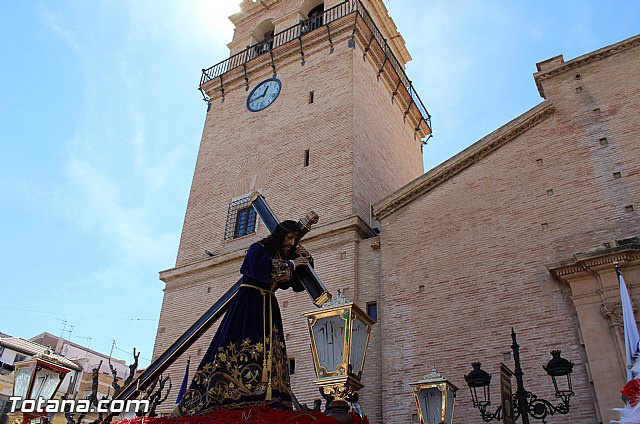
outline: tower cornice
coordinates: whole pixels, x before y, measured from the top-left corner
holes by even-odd
[[[544,61],[537,63],[537,71],[534,75],[534,79],[540,95],[545,98],[543,82],[548,79],[567,72],[625,51],[640,45],[640,35],[637,35],[609,46],[604,47],[593,52],[580,56],[564,63],[563,55],[559,55]]]
[[[311,30],[305,30],[306,23],[302,22],[273,35],[273,43],[265,47],[264,43],[252,46],[207,69],[203,69],[200,88],[207,101],[224,101],[225,95],[241,87],[248,89],[253,76],[267,74],[270,68],[273,75],[277,75],[277,68],[298,60],[303,66],[310,53],[324,47],[331,51],[338,45],[348,40],[349,46],[355,48],[358,43],[363,51],[363,59],[371,63],[378,71],[378,81],[382,80],[387,85],[391,99],[404,111],[404,121],[413,128],[416,139],[421,139],[431,134],[431,122],[429,114],[404,70],[403,61],[397,59],[387,41],[373,19],[360,0],[345,2],[325,11],[325,23]]]
[[[456,155],[395,192],[375,205],[374,212],[376,219],[381,220],[400,209],[419,197],[427,193],[492,153],[509,142],[553,115],[555,109],[550,101],[545,101],[475,143]]]

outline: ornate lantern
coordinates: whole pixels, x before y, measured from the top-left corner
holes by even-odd
[[[473,406],[478,408],[482,411],[486,409],[490,404],[490,389],[491,375],[485,371],[481,369],[481,362],[475,362],[471,364],[474,369],[467,375],[465,375],[465,379],[470,389],[471,393]],[[477,389],[482,388],[482,398],[478,398]]]
[[[327,396],[333,397],[333,408],[349,408],[345,401],[355,402],[357,398],[357,391],[364,386],[360,383],[373,320],[357,306],[338,294],[336,299],[329,301],[320,309],[305,313],[311,338],[311,344],[315,369],[317,378],[315,382]]]
[[[452,424],[453,419],[455,399],[458,388],[438,373],[434,367],[431,373],[425,376],[422,380],[409,384],[412,388],[421,423],[426,424]]]
[[[15,378],[14,382],[13,395],[21,398],[20,404],[23,411],[32,410],[23,414],[26,420],[33,417],[44,416],[46,412],[37,409],[38,402],[41,398],[45,402],[52,399],[66,375],[71,369],[61,364],[52,357],[49,350],[37,355],[30,359],[15,363]],[[27,406],[24,401],[28,401],[31,405]]]
[[[560,356],[561,352],[559,349],[551,351],[552,358],[544,368],[547,373],[552,379],[554,386],[556,397],[561,399],[563,402],[568,403],[569,398],[574,395],[572,388],[571,375],[574,364],[566,359]],[[559,383],[556,377],[562,377],[566,375],[566,385],[563,378]]]
[[[554,405],[550,401],[541,398],[526,390],[522,378],[523,374],[520,361],[519,348],[514,330],[512,327],[512,349],[515,367],[515,374],[517,387],[515,395],[511,394],[510,376],[512,373],[503,363],[501,369],[501,392],[503,405],[499,406],[495,412],[487,411],[491,403],[489,386],[491,379],[491,375],[480,368],[480,362],[472,362],[473,370],[464,377],[471,391],[473,406],[478,408],[483,421],[488,422],[494,420],[499,420],[501,415],[506,421],[505,408],[505,402],[515,402],[515,419],[519,416],[524,424],[528,424],[530,416],[544,422],[549,415],[560,414],[568,414],[571,408],[570,399],[574,394],[571,379],[571,375],[573,368],[573,363],[561,357],[559,350],[551,351],[552,359],[543,367],[552,380],[555,391],[555,397],[562,401]],[[505,369],[509,375],[505,384],[503,369]],[[477,392],[479,388],[483,391],[481,398]]]

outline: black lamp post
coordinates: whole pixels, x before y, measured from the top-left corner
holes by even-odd
[[[529,416],[546,423],[546,419],[549,415],[566,414],[570,411],[570,397],[574,395],[571,379],[573,363],[561,357],[559,350],[551,351],[552,359],[543,367],[552,380],[555,391],[555,397],[561,401],[556,406],[544,399],[539,399],[536,395],[524,389],[523,378],[523,373],[520,362],[519,349],[516,339],[516,334],[512,327],[512,348],[515,366],[515,375],[517,388],[511,403],[515,406],[514,419],[521,417],[523,424],[529,424]],[[483,421],[501,420],[503,412],[503,405],[499,406],[494,413],[486,410],[491,403],[489,386],[491,379],[491,375],[480,368],[480,362],[472,363],[473,369],[465,378],[471,392],[473,405],[480,410]],[[481,397],[478,396],[478,389],[482,389]]]

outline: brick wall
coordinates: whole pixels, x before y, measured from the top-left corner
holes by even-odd
[[[353,121],[354,147],[354,206],[357,213],[364,219],[368,219],[370,206],[424,173],[421,146],[421,141],[413,137],[413,128],[403,120],[404,111],[397,100],[392,104],[391,93],[395,87],[388,87],[386,79],[377,79],[378,69],[372,65],[372,57],[364,58],[362,54],[356,53],[353,62],[354,82],[354,117]]]
[[[326,50],[308,58],[304,67],[297,61],[278,68],[278,77],[282,82],[282,92],[272,105],[259,113],[249,112],[245,105],[248,92],[239,87],[227,93],[224,102],[216,100],[207,116],[192,185],[178,256],[177,266],[202,257],[205,248],[217,254],[237,249],[247,242],[224,241],[224,230],[228,205],[232,198],[255,189],[262,189],[270,204],[280,219],[301,217],[306,211],[314,209],[325,224],[353,214],[352,189],[352,64],[353,52],[343,44],[327,61]],[[251,76],[251,87],[271,76],[270,68]],[[308,148],[310,157],[309,166],[303,167],[304,153]],[[314,103],[309,104],[309,91],[314,91]]]
[[[433,363],[461,388],[457,402],[456,423],[478,423],[479,412],[473,409],[463,376],[471,370],[470,363],[478,359],[496,378],[501,360],[510,365],[510,327],[514,326],[518,334],[527,388],[547,400],[553,398],[548,377],[540,367],[550,359],[549,350],[561,348],[564,356],[575,363],[573,378],[576,393],[570,415],[550,418],[548,423],[591,423],[599,421],[576,318],[568,287],[552,279],[546,267],[570,259],[575,254],[640,233],[637,210],[640,197],[640,151],[638,121],[640,110],[640,48],[632,48],[600,60],[591,60],[542,81],[547,102],[530,113],[536,115],[552,108],[556,111],[497,149],[428,191],[382,219],[381,246],[382,274],[381,313],[384,422],[409,422],[414,406],[405,386],[429,371]],[[517,119],[422,178],[423,185],[434,175],[465,161],[466,153],[488,148],[494,140],[522,125]],[[614,415],[605,409],[602,419],[607,423]],[[608,332],[600,339],[602,343],[612,343]],[[621,172],[621,178],[614,178],[613,172]],[[598,140],[607,137],[607,146]],[[390,202],[388,198],[375,208]],[[492,392],[499,393],[495,383]]]

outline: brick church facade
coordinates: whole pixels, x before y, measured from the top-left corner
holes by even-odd
[[[640,126],[640,35],[566,62],[559,56],[540,63],[534,80],[544,101],[430,171],[423,174],[421,140],[430,134],[428,114],[403,71],[411,58],[382,1],[244,0],[239,13],[230,17],[235,26],[230,59],[204,73],[201,88],[209,104],[175,267],[159,274],[166,286],[154,352],[156,358],[236,281],[247,246],[267,235],[264,225],[242,212],[252,191],[262,192],[279,219],[297,219],[313,209],[321,218],[303,244],[314,255],[316,271],[333,294],[340,288],[346,297],[377,314],[363,376],[362,406],[372,423],[406,423],[415,420],[415,407],[408,385],[430,371],[433,364],[459,387],[455,423],[479,423],[463,378],[475,360],[496,377],[500,361],[510,365],[510,327],[517,330],[528,390],[552,400],[552,385],[541,367],[556,347],[574,364],[572,410],[569,416],[551,417],[549,423],[606,423],[615,416],[610,409],[621,406],[619,391],[626,379],[615,261],[619,262],[633,298],[640,298],[640,225]],[[303,312],[314,309],[306,293],[277,293],[283,316],[288,354],[295,363],[291,388],[303,402],[318,398]],[[277,77],[282,89],[267,107],[257,112],[249,110],[248,97],[260,82]],[[197,365],[216,330],[212,328],[170,370],[173,382],[181,382],[187,355]]]

